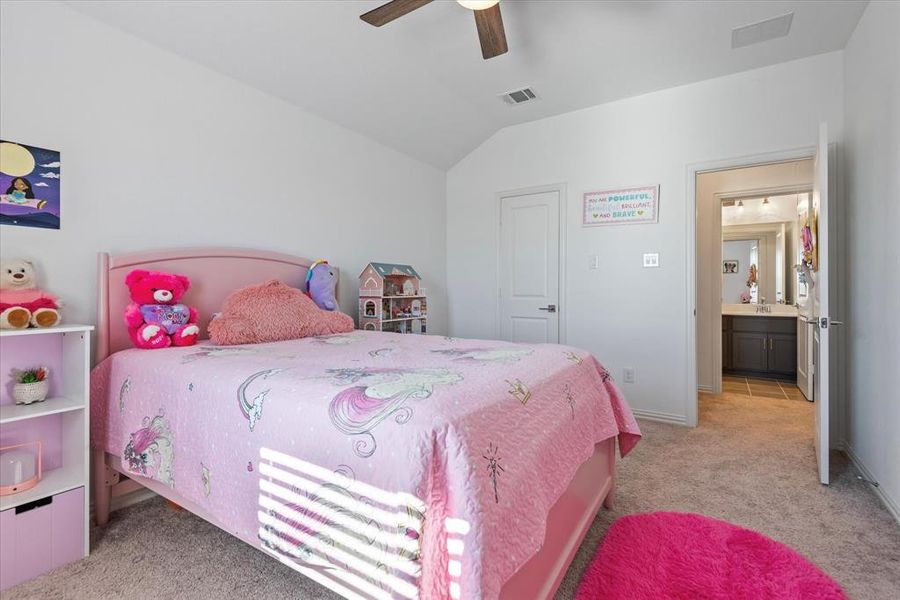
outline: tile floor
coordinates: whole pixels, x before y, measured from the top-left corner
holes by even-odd
[[[764,379],[759,379],[728,375],[723,375],[723,393],[730,393],[753,397],[760,397],[807,401],[795,383]]]

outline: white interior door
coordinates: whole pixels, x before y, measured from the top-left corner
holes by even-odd
[[[544,192],[501,197],[500,250],[500,336],[504,340],[528,343],[558,343],[559,339],[560,237],[560,192],[555,190]]]
[[[812,307],[813,349],[814,364],[813,371],[813,393],[815,404],[815,446],[820,482],[827,485],[829,481],[829,456],[830,442],[829,427],[830,404],[835,401],[836,350],[832,327],[841,323],[831,319],[831,311],[836,309],[835,295],[836,283],[834,277],[836,269],[836,255],[833,251],[835,226],[829,220],[834,214],[834,196],[829,171],[829,149],[826,123],[820,124],[814,171],[814,182],[810,221],[814,228],[813,236],[816,242],[817,254],[814,258],[814,282]]]

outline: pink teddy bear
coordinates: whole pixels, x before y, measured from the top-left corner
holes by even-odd
[[[144,270],[134,270],[127,275],[125,282],[129,289],[132,302],[126,307],[124,316],[132,342],[138,348],[152,349],[163,348],[170,346],[190,346],[196,343],[200,330],[197,324],[199,316],[194,308],[179,302],[190,286],[190,281],[187,276],[161,272],[152,272]]]

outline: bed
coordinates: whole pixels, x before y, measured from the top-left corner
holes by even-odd
[[[616,440],[624,457],[641,436],[630,410],[606,371],[590,354],[577,348],[363,331],[274,343],[224,347],[201,341],[197,346],[148,351],[131,348],[121,315],[128,300],[123,278],[134,268],[182,272],[194,282],[184,301],[198,308],[203,326],[232,290],[273,278],[300,288],[311,261],[290,255],[241,249],[182,249],[99,258],[97,366],[92,373],[91,411],[94,501],[98,525],[108,522],[110,498],[142,485],[348,598],[551,598],[601,504],[612,507]]]

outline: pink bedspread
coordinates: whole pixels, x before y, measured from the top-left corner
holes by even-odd
[[[359,331],[327,337],[236,347],[201,346],[117,352],[95,368],[92,375],[92,445],[122,458],[127,470],[169,485],[178,495],[202,507],[232,533],[287,561],[377,597],[496,598],[504,582],[542,546],[547,514],[596,443],[617,435],[622,456],[638,442],[641,434],[628,406],[605,370],[591,355],[577,348]]]

